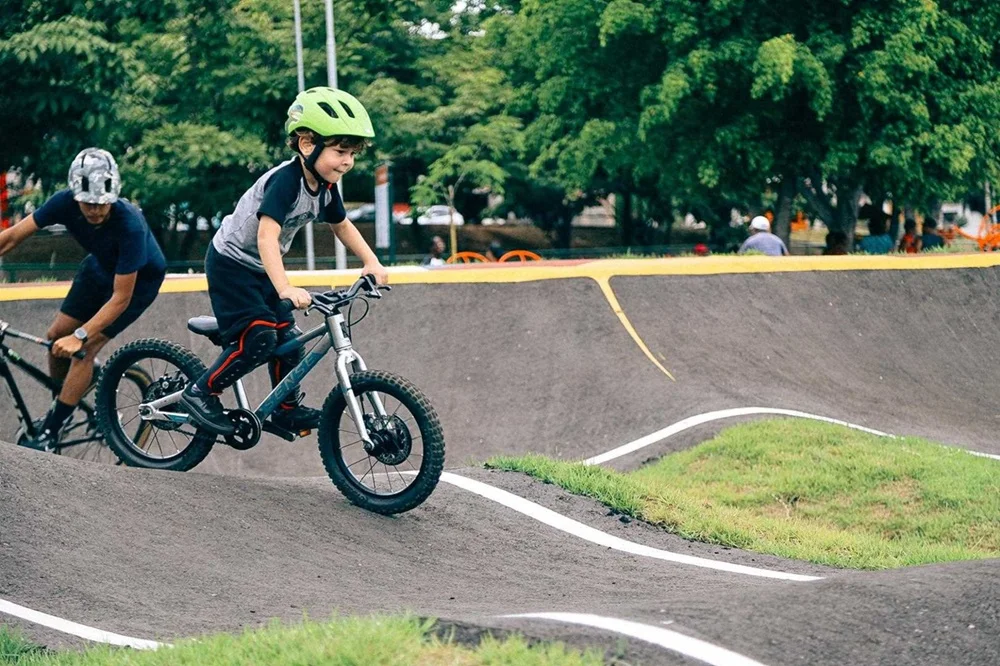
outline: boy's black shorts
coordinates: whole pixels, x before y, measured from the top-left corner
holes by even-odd
[[[101,267],[93,255],[88,255],[82,262],[68,293],[60,308],[61,312],[84,323],[92,318],[110,299],[113,293],[115,276],[108,273]],[[139,317],[156,299],[163,281],[163,275],[156,279],[137,279],[131,300],[125,311],[100,333],[107,337],[112,338],[136,321]]]
[[[210,243],[206,259],[206,272],[209,295],[214,316],[218,321],[221,336],[225,345],[231,344],[254,321],[265,321],[273,323],[294,322],[293,313],[278,314],[279,297],[266,273],[258,273],[219,253]]]

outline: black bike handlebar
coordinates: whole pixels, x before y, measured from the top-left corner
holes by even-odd
[[[54,342],[39,337],[10,328],[8,322],[0,321],[0,340],[5,335],[9,335],[12,337],[25,340],[45,347],[51,351]],[[86,351],[82,349],[71,355],[75,358],[80,359],[86,358]]]
[[[380,290],[391,291],[391,287],[387,285],[378,286],[373,275],[365,275],[359,278],[348,290],[334,290],[326,292],[309,292],[312,300],[307,312],[314,308],[332,311],[345,305],[361,295],[373,298],[381,298]],[[290,299],[281,299],[278,304],[278,310],[280,314],[288,314],[296,309],[294,305]]]

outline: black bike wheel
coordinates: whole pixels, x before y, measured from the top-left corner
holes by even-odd
[[[54,453],[76,459],[105,464],[121,464],[121,460],[110,448],[103,437],[93,409],[85,406],[93,397],[95,386],[91,386],[84,395],[80,407],[73,413],[68,424],[63,430],[59,448]],[[131,391],[141,395],[150,385],[151,379],[147,373],[136,367],[132,367],[127,370],[121,381],[133,384]],[[133,427],[132,438],[134,440],[142,436],[142,429],[151,427],[146,422],[141,421]]]
[[[444,464],[445,446],[442,426],[436,413],[426,397],[404,378],[381,371],[363,371],[351,376],[352,389],[363,410],[366,432],[377,448],[366,452],[342,391],[338,388],[331,392],[324,403],[318,436],[320,453],[327,472],[338,489],[355,505],[380,514],[391,515],[411,510],[426,500],[438,483]],[[378,417],[372,401],[372,396],[379,396],[388,417]]]
[[[215,441],[215,436],[190,424],[178,424],[167,421],[142,421],[138,410],[139,404],[159,398],[183,389],[205,371],[204,365],[198,357],[182,346],[161,339],[140,339],[123,346],[110,357],[104,367],[97,385],[95,407],[98,424],[109,447],[123,463],[130,466],[175,471],[187,471],[199,464],[209,453]],[[134,390],[127,378],[133,368],[146,373],[152,383],[141,393]]]

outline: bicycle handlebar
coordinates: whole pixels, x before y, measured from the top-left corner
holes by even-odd
[[[10,328],[10,323],[0,320],[0,340],[6,335],[16,338],[25,340],[45,347],[51,351],[54,342],[39,337]],[[82,349],[71,355],[75,358],[80,359],[86,358],[86,351]]]
[[[361,296],[375,298],[382,298],[380,290],[391,291],[391,287],[387,285],[378,286],[372,275],[363,275],[348,290],[335,290],[324,292],[310,292],[311,300],[310,306],[306,309],[306,313],[314,309],[319,309],[325,313],[334,311]],[[278,310],[280,314],[288,314],[296,309],[290,299],[281,299],[278,304]]]

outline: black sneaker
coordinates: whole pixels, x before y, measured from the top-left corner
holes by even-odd
[[[223,436],[234,433],[234,428],[217,397],[193,392],[192,385],[184,390],[178,403],[191,417],[197,426],[213,434]]]
[[[57,447],[60,437],[60,433],[58,430],[54,432],[48,429],[44,429],[34,438],[25,437],[18,443],[22,446],[31,449],[47,452],[54,451]]]
[[[275,425],[290,432],[298,432],[314,429],[318,427],[321,416],[321,411],[316,409],[300,405],[292,409],[288,410],[280,408],[270,416],[270,422]]]

